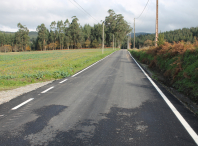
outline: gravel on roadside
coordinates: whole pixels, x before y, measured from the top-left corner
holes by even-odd
[[[36,83],[32,84],[24,86],[24,87],[17,88],[12,90],[2,91],[0,91],[0,104],[2,104],[6,102],[8,102],[14,98],[15,98],[23,94],[31,91],[41,87],[50,83],[54,81],[46,81],[48,82]]]

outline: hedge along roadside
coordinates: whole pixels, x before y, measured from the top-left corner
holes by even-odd
[[[129,50],[134,57],[142,63],[149,65],[149,66],[152,70],[156,70],[162,74],[166,79],[165,84],[174,88],[188,96],[193,102],[198,103],[198,45],[190,45],[184,43],[184,42],[180,42],[176,44],[163,43],[165,44],[158,47],[150,47],[149,49],[133,50]]]

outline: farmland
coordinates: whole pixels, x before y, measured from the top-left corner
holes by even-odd
[[[75,50],[71,50],[41,51],[34,52],[6,53],[0,53],[0,90],[6,90],[34,83],[63,78],[70,76],[73,74],[106,56],[112,53],[114,49],[105,49],[104,54],[101,53],[101,49],[97,49]]]

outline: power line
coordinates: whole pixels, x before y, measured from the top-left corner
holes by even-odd
[[[101,22],[98,21],[90,14],[81,6],[74,0],[73,0],[81,9],[93,19],[99,23]],[[72,4],[74,4],[70,1],[72,0],[69,0]],[[76,6],[76,5],[75,4],[75,6]],[[77,8],[78,8],[78,7],[77,6]]]
[[[144,11],[144,12],[141,17],[142,18],[137,19],[140,21],[137,21],[139,27],[143,25],[143,20],[145,20],[145,19],[148,15],[148,13],[150,9],[150,4],[152,3],[148,3],[148,4],[145,10]]]
[[[142,12],[139,16],[139,17],[138,17],[134,19],[138,19],[142,14],[147,6],[149,1],[149,0],[147,2],[147,3]]]
[[[99,23],[99,21],[98,21],[85,10],[74,0],[73,1],[79,5],[84,11],[96,21]]]

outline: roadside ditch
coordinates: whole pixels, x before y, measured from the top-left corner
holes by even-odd
[[[157,69],[152,69],[154,68],[150,69],[148,66],[150,66],[142,63],[134,57],[139,64],[146,72],[150,77],[161,85],[168,91],[176,98],[187,108],[192,112],[198,117],[198,105],[192,101],[185,95],[179,92],[175,89],[166,84],[166,78],[163,76],[161,74]]]

